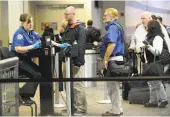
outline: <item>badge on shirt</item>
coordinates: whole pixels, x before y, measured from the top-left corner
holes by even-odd
[[[20,34],[18,34],[17,37],[18,40],[20,40],[24,37]]]

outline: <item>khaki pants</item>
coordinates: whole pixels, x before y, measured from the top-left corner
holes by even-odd
[[[115,114],[119,114],[123,112],[122,102],[122,98],[120,92],[120,85],[118,81],[108,81],[106,82],[107,86],[108,94],[110,98],[112,107],[111,110],[111,112]],[[111,57],[110,60],[115,61],[123,61],[123,56],[114,56],[116,57]],[[109,70],[108,69],[105,76],[109,77],[113,77],[112,76]]]
[[[143,66],[142,68],[143,65],[141,61],[140,55],[138,53],[137,58],[137,64],[138,74],[141,74],[142,72]]]
[[[112,106],[111,111],[111,112],[115,114],[119,114],[123,112],[123,109],[121,100],[122,98],[120,92],[120,85],[118,81],[108,81],[107,84],[108,94],[110,98]]]
[[[74,97],[74,107],[75,111],[84,112],[88,111],[87,110],[87,104],[85,90],[85,86],[83,82],[82,81],[80,82],[74,82],[73,85],[73,89],[74,95],[73,93]],[[72,69],[73,73],[73,77],[76,78],[82,78],[83,76],[83,70],[84,72],[83,67],[82,65],[80,68],[75,68],[73,65]],[[63,63],[63,77],[67,76],[66,75],[65,73],[66,73],[65,63],[64,65]]]

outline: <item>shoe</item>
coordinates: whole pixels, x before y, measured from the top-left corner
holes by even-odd
[[[161,102],[159,106],[159,108],[165,108],[165,107],[168,103],[168,101],[163,101],[165,102]]]
[[[123,115],[123,112],[120,112],[120,115]]]
[[[144,107],[158,107],[158,104],[149,103],[149,102],[145,104]]]
[[[67,111],[67,109],[63,109],[62,112],[62,113],[66,113]]]
[[[33,104],[34,102],[35,101],[31,100],[31,98],[26,96],[20,96],[19,100],[20,98],[20,104]]]
[[[122,112],[119,114],[112,113],[108,111],[105,112],[107,113],[103,113],[102,116],[118,116],[123,115],[123,112]]]
[[[79,111],[75,111],[74,114],[76,116],[81,116],[86,114],[86,112]]]
[[[123,115],[123,112],[120,112],[120,115]],[[108,111],[106,111],[106,113],[111,113]]]

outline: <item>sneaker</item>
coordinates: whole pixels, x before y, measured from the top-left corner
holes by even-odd
[[[118,114],[107,112],[105,113],[103,113],[102,116],[120,116],[122,114]]]
[[[120,115],[123,115],[123,112],[120,112]],[[111,113],[108,111],[106,111],[106,113]]]
[[[79,111],[75,111],[74,114],[76,116],[81,116],[86,114],[86,112]]]
[[[146,107],[158,107],[158,104],[154,104],[149,102],[144,105]]]
[[[163,101],[165,102],[161,102],[159,106],[159,108],[165,108],[165,107],[168,103],[168,101]]]

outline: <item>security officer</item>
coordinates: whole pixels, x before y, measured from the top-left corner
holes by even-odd
[[[21,26],[19,28],[14,34],[12,43],[11,50],[12,51],[16,54],[15,55],[19,57],[19,71],[27,74],[30,75],[30,78],[42,78],[41,75],[39,68],[32,60],[32,58],[26,54],[29,50],[40,48],[40,35],[33,30],[32,31],[33,25],[33,19],[31,15],[26,13],[20,15]],[[21,88],[20,88],[19,92],[21,99],[20,97],[20,102],[23,103],[32,103],[32,101],[30,98],[30,97],[34,97],[38,84],[39,83],[25,83],[25,85]],[[67,47],[67,44],[58,44],[59,47],[63,48]]]

